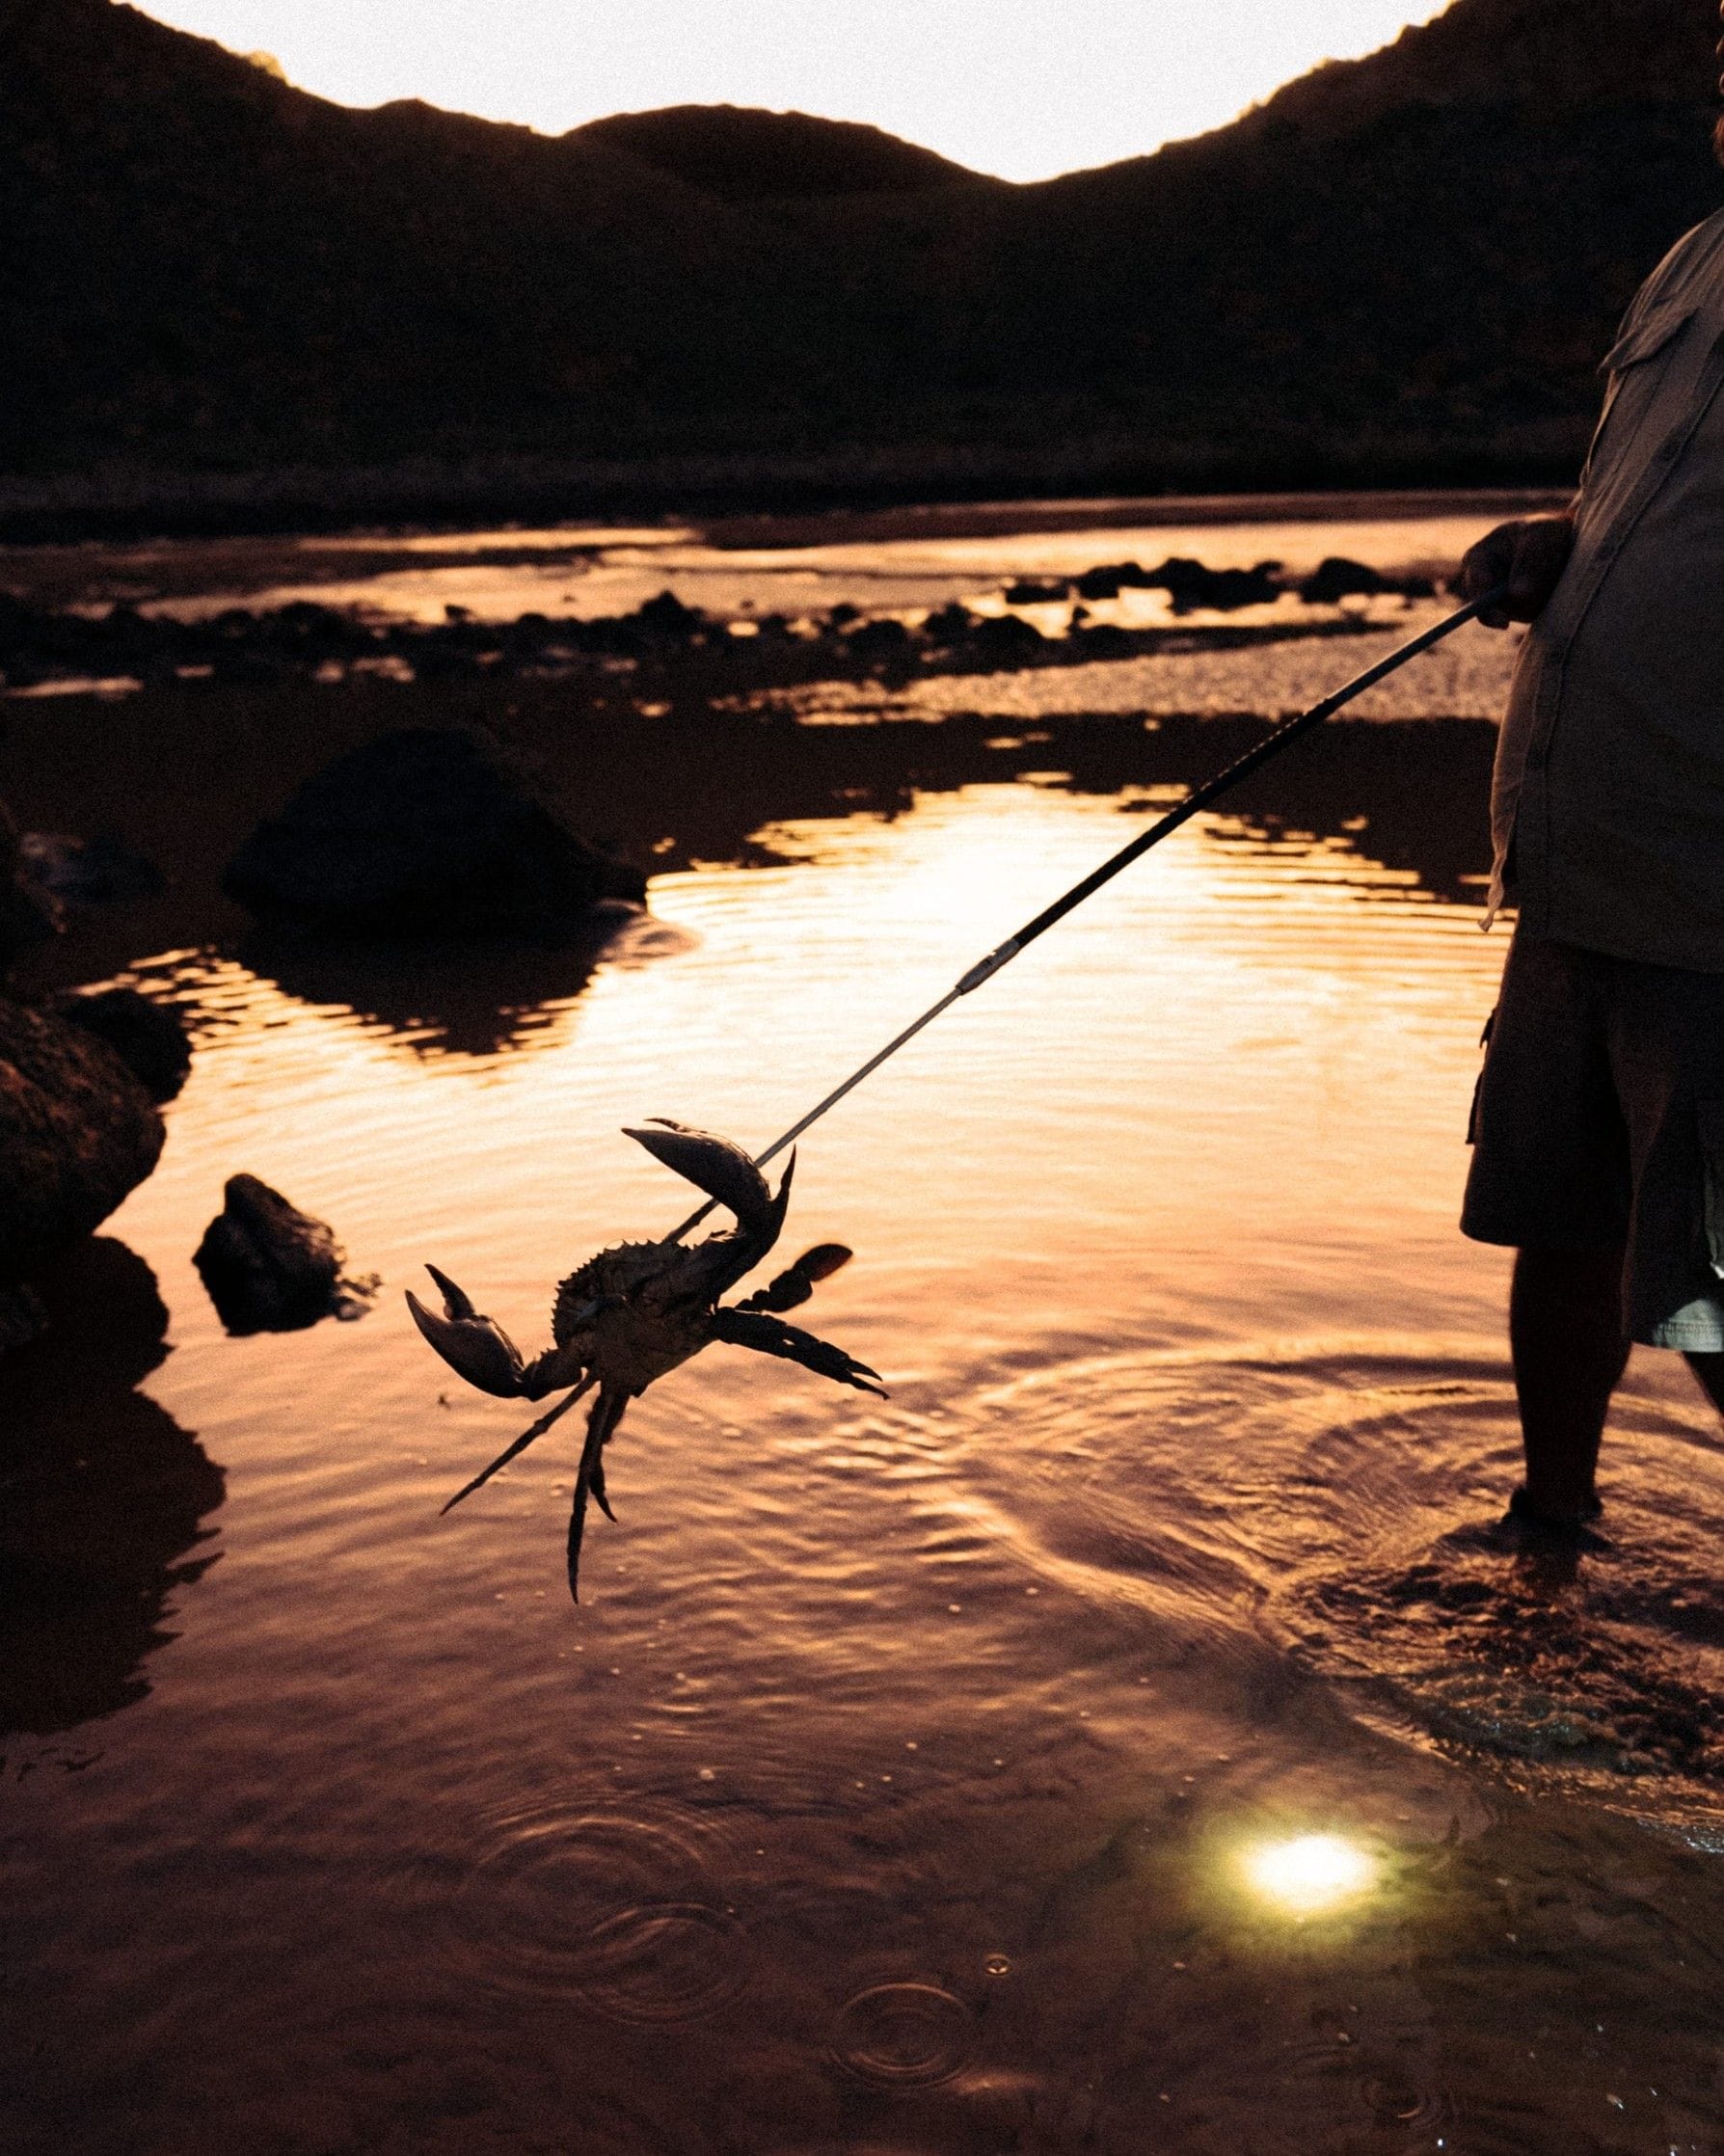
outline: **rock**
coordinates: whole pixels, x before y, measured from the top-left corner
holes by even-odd
[[[973,630],[977,619],[960,602],[953,601],[928,616],[922,626],[922,635],[932,644],[943,646],[953,646],[963,641]]]
[[[691,641],[706,628],[706,617],[701,611],[681,602],[672,591],[666,589],[639,606],[633,618],[655,643],[674,646]]]
[[[54,936],[61,927],[61,909],[56,900],[36,883],[26,870],[19,832],[4,803],[0,803],[0,976],[4,975],[26,950]]]
[[[1004,668],[1017,664],[1046,651],[1049,641],[1034,626],[1014,614],[982,619],[974,625],[968,643],[969,652],[977,660]]]
[[[226,1183],[223,1212],[209,1225],[193,1259],[227,1331],[234,1334],[301,1330],[327,1316],[352,1317],[362,1315],[377,1283],[374,1280],[351,1280],[342,1274],[344,1254],[330,1226],[299,1211],[281,1194],[251,1174],[239,1173]]]
[[[1272,604],[1280,597],[1281,587],[1276,579],[1280,562],[1260,562],[1251,569],[1215,570],[1190,557],[1171,557],[1144,579],[1147,584],[1167,590],[1177,613],[1199,609],[1229,610],[1254,605]]]
[[[1109,600],[1117,598],[1125,587],[1147,588],[1153,580],[1136,562],[1093,566],[1076,579],[1073,589],[1078,597],[1085,600]]]
[[[606,899],[643,901],[646,881],[641,872],[583,842],[554,816],[493,741],[464,729],[400,729],[346,754],[306,782],[279,815],[263,822],[237,853],[223,881],[228,894],[270,924],[294,923],[327,932],[401,936],[556,935],[582,926],[593,905]]]
[[[1326,557],[1311,574],[1300,581],[1297,587],[1301,600],[1313,605],[1333,605],[1343,598],[1353,596],[1376,596],[1397,588],[1369,565],[1343,557]]]
[[[852,660],[864,666],[890,664],[907,659],[914,647],[909,632],[902,622],[891,616],[865,621],[846,633],[844,640],[846,648]]]
[[[156,1104],[163,1104],[177,1096],[191,1068],[192,1051],[182,1019],[172,1008],[152,1002],[132,989],[119,988],[94,993],[68,994],[58,999],[53,1007],[57,1016],[106,1042],[115,1051]]]
[[[1027,579],[1013,583],[1005,590],[1004,597],[1009,605],[1016,606],[1064,602],[1069,595],[1071,587],[1064,581],[1041,580]]]
[[[90,1234],[153,1169],[165,1141],[162,1120],[144,1088],[109,1044],[57,1015],[0,1001],[0,1280],[22,1282]]]
[[[20,865],[27,881],[56,900],[76,904],[103,904],[157,895],[165,885],[156,866],[111,833],[87,840],[68,835],[28,832],[19,840]]]

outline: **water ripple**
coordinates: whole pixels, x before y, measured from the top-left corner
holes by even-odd
[[[715,2012],[746,1989],[751,1959],[748,1936],[713,1876],[716,1854],[700,1826],[676,1817],[546,1811],[502,1821],[492,1846],[479,1856],[454,1900],[459,1953],[487,1981],[503,1988],[552,1995],[574,1995],[613,2020],[649,2024],[685,2022]]]
[[[856,1995],[841,2009],[834,2027],[831,2049],[837,2062],[856,2078],[881,2089],[930,2087],[954,2078],[967,2062],[974,2035],[971,2013],[956,1996],[934,1985],[919,1982],[897,1982],[873,1986]]]

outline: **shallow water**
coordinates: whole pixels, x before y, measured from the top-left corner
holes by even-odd
[[[669,1227],[685,1195],[618,1127],[661,1113],[763,1144],[1008,930],[1242,743],[1228,721],[1137,723],[1124,690],[1073,711],[1067,675],[1020,676],[1032,738],[992,733],[987,684],[941,725],[801,725],[677,778],[692,731],[665,736],[659,783],[627,798],[631,837],[661,848],[650,916],[601,955],[435,953],[401,968],[364,955],[266,952],[200,896],[189,830],[180,890],[88,935],[86,957],[186,1005],[202,1042],[161,1168],[110,1224],[49,1339],[0,1370],[15,1537],[40,1563],[9,1624],[0,1861],[8,1936],[0,2144],[26,2149],[863,2152],[1711,2149],[1724,2144],[1717,2002],[1724,1822],[1714,1695],[1724,1617],[1712,1550],[1724,1486],[1713,1424],[1666,1360],[1638,1358],[1610,1445],[1608,1546],[1565,1569],[1506,1550],[1492,1532],[1516,1457],[1499,1321],[1505,1263],[1454,1233],[1468,1100],[1503,944],[1476,925],[1487,727],[1431,719],[1343,729],[1229,817],[1201,821],[958,1008],[805,1142],[787,1237],[856,1248],[806,1317],[886,1375],[885,1403],[727,1348],[682,1369],[631,1411],[608,1479],[621,1524],[591,1524],[579,1610],[561,1580],[573,1444],[560,1430],[452,1517],[436,1509],[527,1416],[456,1387],[405,1322],[399,1296],[430,1257],[536,1346],[557,1275],[605,1241]],[[189,1260],[227,1174],[242,1168],[329,1221],[387,1293],[371,1317],[280,1338],[225,1338]],[[21,721],[7,782],[27,821],[65,821],[67,768],[164,846],[188,703]],[[1266,1892],[1250,1854],[1309,1834],[1339,1837],[1365,1868],[1332,1907]],[[302,760],[345,703],[295,703]],[[838,689],[803,715],[855,718]]]

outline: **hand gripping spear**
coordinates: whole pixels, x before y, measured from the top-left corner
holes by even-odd
[[[1184,800],[1043,909],[976,963],[944,995],[842,1082],[755,1158],[754,1169],[764,1168],[956,1003],[979,989],[1033,943],[1135,862],[1304,736],[1410,661],[1501,603],[1507,593],[1499,589],[1474,600],[1414,636],[1309,709],[1281,724],[1233,764],[1193,791]],[[448,1501],[445,1512],[483,1485],[550,1429],[592,1388],[589,1375]],[[714,1210],[719,1200],[712,1198],[667,1235],[661,1248],[677,1244]],[[482,1329],[491,1321],[472,1319]]]

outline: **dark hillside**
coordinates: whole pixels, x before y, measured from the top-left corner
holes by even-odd
[[[929,150],[867,125],[816,119],[796,112],[781,113],[724,106],[686,106],[613,116],[588,124],[566,138],[619,151],[707,193],[729,200],[747,201],[920,192],[955,184],[1002,187]]]
[[[301,466],[336,475],[354,507],[507,505],[530,459],[538,500],[679,502],[698,494],[1064,491],[1566,477],[1579,459],[1597,396],[1594,364],[1636,282],[1679,233],[1724,200],[1708,143],[1714,109],[1711,0],[1468,0],[1367,61],[1323,68],[1230,127],[1146,158],[1027,188],[987,180],[869,128],[724,108],[616,117],[555,140],[408,103],[357,113],[302,94],[244,61],[107,0],[0,0],[0,472],[14,522],[84,472],[93,501],[194,476]]]

